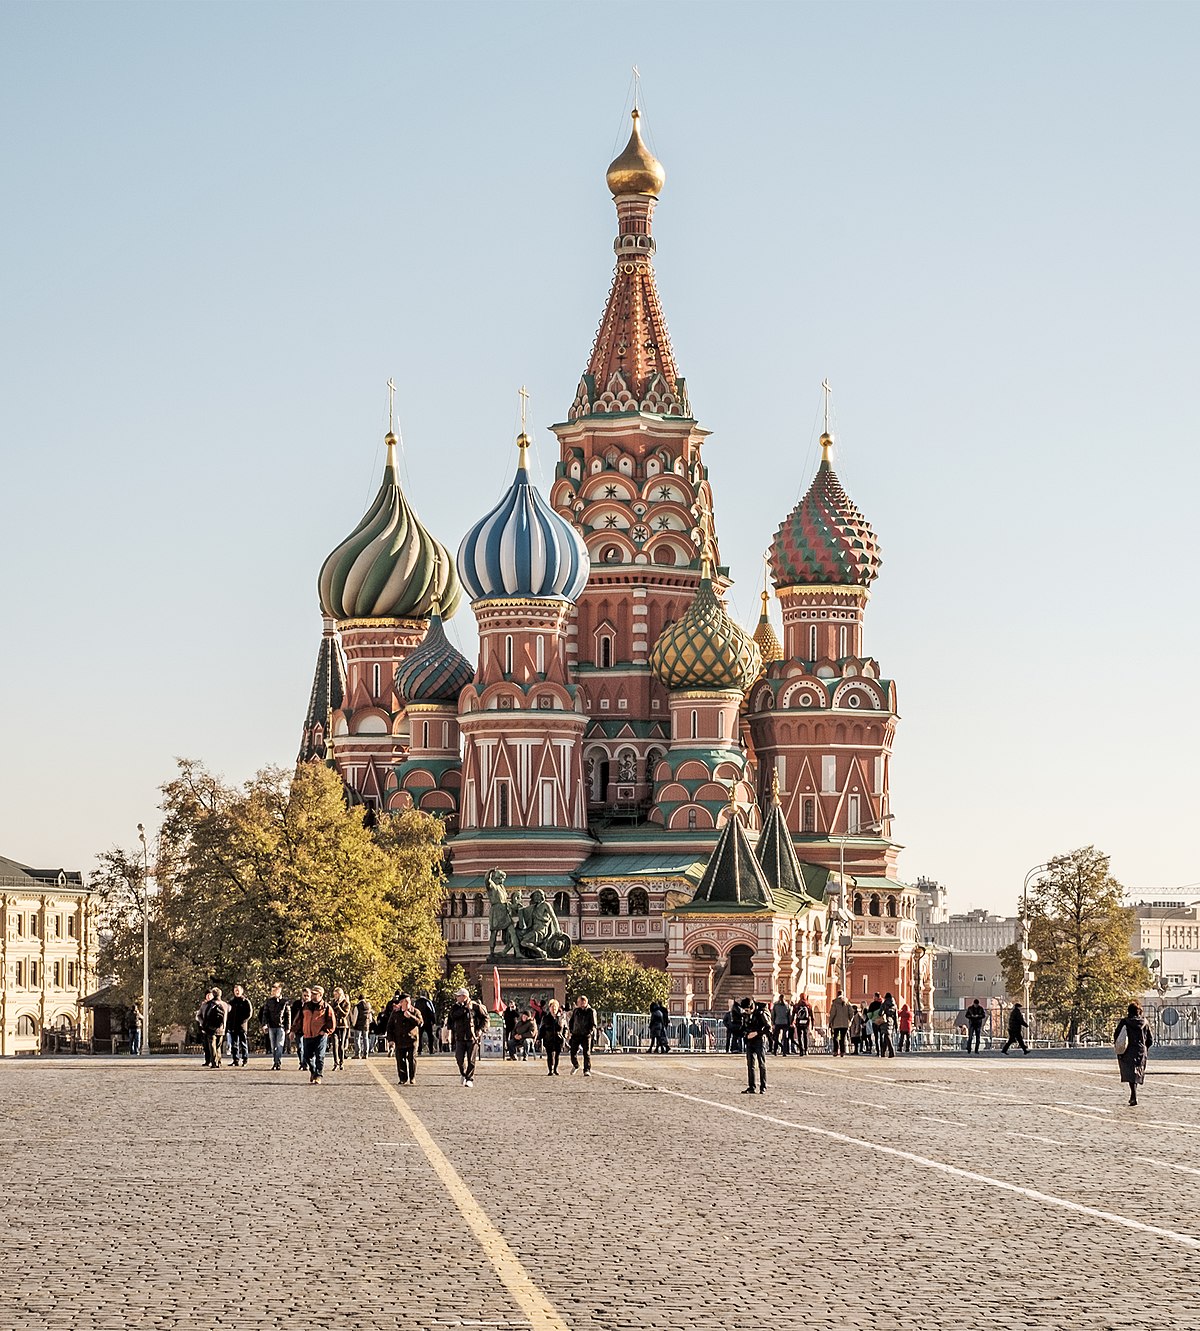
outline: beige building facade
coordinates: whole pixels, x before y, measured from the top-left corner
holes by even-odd
[[[53,1030],[68,1038],[90,1039],[90,1014],[81,1002],[94,986],[97,948],[97,908],[92,891],[85,885],[80,872],[60,869],[36,869],[0,856],[0,1056],[37,1053],[42,1049],[44,1032]]]

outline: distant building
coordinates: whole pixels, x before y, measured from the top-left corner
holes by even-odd
[[[950,914],[947,907],[947,889],[926,877],[917,880],[917,921],[924,945],[933,949],[933,986],[935,1011],[958,1011],[977,997],[985,1001],[1006,998],[1003,971],[997,956],[998,951],[1019,938],[1019,923],[1016,917],[1003,917],[978,909],[959,914]]]
[[[1183,894],[1155,893],[1152,900],[1130,902],[1135,916],[1130,935],[1130,953],[1142,958],[1151,972],[1155,989],[1162,993],[1183,997],[1200,993],[1200,902],[1181,899]]]
[[[52,1029],[86,1038],[90,1036],[84,1025],[90,1018],[81,1001],[93,984],[97,949],[97,909],[79,871],[32,868],[0,856],[0,1056],[40,1051],[44,1031]]]

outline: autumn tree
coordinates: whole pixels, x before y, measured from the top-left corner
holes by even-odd
[[[231,787],[193,761],[181,761],[177,777],[163,787],[164,820],[152,873],[159,893],[151,904],[151,990],[156,1028],[174,1022],[186,1024],[208,985],[243,983],[256,1003],[275,979],[291,994],[310,982],[382,999],[397,987],[428,987],[435,981],[444,949],[438,919],[443,886],[441,862],[442,823],[415,811],[380,818],[377,828],[366,826],[362,807],[347,807],[340,778],[323,764],[304,764],[294,772],[268,767],[239,789]],[[117,850],[104,855],[95,881],[103,896],[108,925],[101,966],[116,978],[120,995],[132,998],[140,988],[141,944],[140,879],[135,858]]]
[[[648,1011],[652,1002],[666,1003],[670,987],[669,976],[663,971],[643,966],[631,955],[616,949],[603,949],[595,955],[580,947],[571,947],[567,957],[566,997],[569,1005],[582,993],[598,1011],[640,1013]]]
[[[1091,846],[1051,859],[1044,874],[1029,889],[1029,946],[1037,955],[1030,1001],[1037,1012],[1060,1023],[1068,1042],[1074,1045],[1083,1026],[1092,1020],[1107,1023],[1150,982],[1143,961],[1131,955],[1129,942],[1133,913],[1122,905],[1123,887],[1109,872],[1109,857]],[[1021,994],[1024,970],[1019,942],[998,951],[1009,994]]]

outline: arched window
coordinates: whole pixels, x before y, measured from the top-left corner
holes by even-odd
[[[505,662],[504,673],[510,675],[513,673],[514,650],[512,635],[506,635],[505,640]]]
[[[853,909],[856,915],[863,915],[863,898],[861,893],[855,893]]]
[[[655,552],[654,559],[655,563],[662,566],[673,566],[676,562],[676,555],[674,550],[670,545],[659,545]]]
[[[610,668],[612,665],[612,638],[608,635],[604,635],[599,642],[599,654],[598,665],[602,668]]]
[[[888,895],[886,902],[886,913],[889,918],[896,918],[896,898],[892,895]]]
[[[464,917],[468,914],[467,905],[467,899],[465,893],[460,893],[459,898],[459,915]]]
[[[620,912],[620,899],[618,893],[613,888],[602,888],[598,896],[598,904],[600,916],[617,916]]]
[[[647,891],[640,887],[634,887],[629,891],[627,905],[627,913],[631,916],[647,916],[649,912],[649,899]]]
[[[536,669],[538,673],[545,673],[545,639],[544,635],[538,635],[536,639]]]
[[[690,714],[690,738],[695,739],[698,737],[698,711],[693,709]]]
[[[484,913],[484,898],[481,892],[474,896],[474,915],[477,917],[482,917]]]
[[[37,1033],[37,1026],[35,1018],[30,1015],[24,1015],[18,1018],[16,1029],[16,1035],[20,1037],[36,1037]]]
[[[725,739],[725,714],[723,710],[718,711],[718,739]]]
[[[869,905],[869,914],[873,917],[879,917],[881,913],[880,898],[877,894],[872,894]]]
[[[738,944],[731,949],[729,955],[729,974],[739,976],[749,976],[753,974],[752,962],[753,956],[753,949],[745,944]]]
[[[552,903],[555,914],[561,918],[569,915],[571,908],[571,901],[569,893],[563,891],[559,891],[554,894]]]

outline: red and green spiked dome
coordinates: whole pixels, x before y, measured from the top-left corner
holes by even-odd
[[[474,670],[465,657],[451,644],[446,636],[439,608],[435,603],[424,640],[401,664],[395,674],[396,691],[408,703],[427,703],[447,705],[456,702],[461,691],[474,678]]]
[[[695,596],[682,616],[664,629],[656,641],[650,655],[650,667],[668,689],[748,689],[761,672],[761,658],[757,644],[728,613],[713,589],[709,569],[705,562],[703,576]]]
[[[386,458],[382,485],[370,508],[353,532],[327,557],[319,575],[318,588],[322,612],[337,620],[369,618],[423,619],[429,615],[436,600],[444,618],[449,618],[460,604],[461,590],[450,553],[420,522],[400,488],[396,456],[397,439],[390,431],[386,438]]]
[[[822,460],[810,488],[777,530],[769,555],[773,582],[778,589],[794,586],[869,586],[878,575],[882,560],[874,531],[846,493],[830,461],[833,439],[826,433],[821,438]]]

